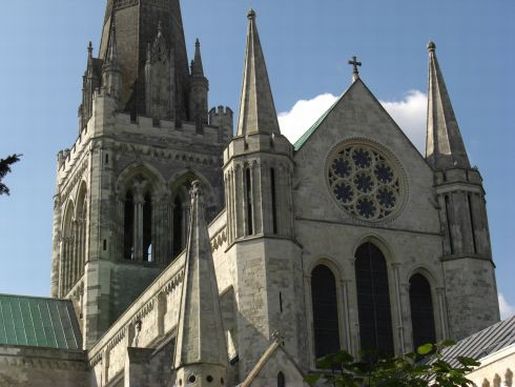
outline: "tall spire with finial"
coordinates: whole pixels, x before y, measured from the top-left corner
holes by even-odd
[[[197,37],[195,44],[195,50],[194,59],[192,60],[191,67],[191,73],[192,77],[204,77],[204,73],[202,60],[200,48],[200,42],[198,38]]]
[[[241,96],[239,120],[237,134],[239,136],[246,136],[258,133],[280,133],[280,131],[264,57],[256,25],[256,13],[251,9],[248,14],[248,23],[247,42],[242,92]]]
[[[465,147],[458,125],[452,106],[451,101],[439,65],[435,52],[436,46],[434,42],[429,42],[427,46],[429,57],[429,76],[426,143],[426,158],[431,165],[436,169],[459,168],[471,168]]]
[[[206,373],[206,375],[197,375],[200,385],[204,385],[207,374],[219,380],[225,377],[225,372],[227,353],[220,306],[218,289],[207,226],[205,218],[205,204],[201,185],[199,181],[193,181],[191,192],[191,209],[188,241],[186,249],[184,278],[179,318],[175,361],[175,365],[180,377],[180,370],[190,367],[205,367],[201,373]]]

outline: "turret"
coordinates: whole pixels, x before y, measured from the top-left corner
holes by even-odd
[[[442,260],[446,278],[449,316],[449,327],[452,339],[460,339],[488,326],[499,320],[499,312],[486,210],[485,193],[482,184],[482,179],[478,169],[471,166],[435,52],[437,46],[431,41],[428,45],[429,59],[429,74],[427,128],[426,159],[433,168],[435,175],[435,185],[444,239]],[[465,322],[463,316],[467,317]]]
[[[179,315],[178,331],[175,350],[175,386],[224,386],[226,380],[227,364],[227,352],[217,283],[205,215],[204,195],[199,181],[193,181],[191,192],[191,211],[188,240],[186,251],[185,271]]]
[[[108,47],[102,69],[102,88],[105,94],[113,98],[118,102],[119,102],[121,94],[121,72],[118,54],[116,34],[116,29],[114,19],[114,15],[111,24],[111,30],[109,38]]]
[[[248,15],[249,21],[244,73],[237,134],[224,153],[226,179],[235,179],[233,190],[236,197],[231,199],[243,204],[228,209],[229,219],[229,238],[231,242],[238,239],[258,235],[276,235],[291,237],[293,232],[291,206],[291,174],[293,169],[292,156],[293,149],[288,140],[281,135],[263,53],[255,21],[255,13],[252,9]]]
[[[190,85],[189,108],[189,112],[190,120],[195,122],[197,127],[197,131],[201,131],[204,125],[208,124],[208,96],[209,84],[207,79],[204,75],[203,67],[200,49],[200,43],[197,38],[195,45],[195,53],[194,58],[191,63],[191,78]]]
[[[302,329],[301,316],[303,308],[302,274],[300,264],[300,249],[294,240],[292,199],[293,149],[291,144],[280,132],[264,57],[256,25],[256,14],[252,9],[248,14],[247,42],[237,135],[233,138],[224,152],[224,170],[228,239],[228,255],[235,258],[235,284],[243,284],[235,289],[240,314],[238,332],[238,350],[240,354],[239,375],[247,375],[269,345],[273,333],[279,331],[284,335],[286,348],[294,357],[303,357],[299,350],[305,337],[300,333]]]
[[[101,67],[102,63],[100,60],[93,57],[93,46],[90,41],[87,50],[87,63],[85,72],[83,78],[82,103],[79,109],[80,123],[80,131],[86,126],[88,121],[92,114],[93,98],[95,93],[100,86],[101,74]]]

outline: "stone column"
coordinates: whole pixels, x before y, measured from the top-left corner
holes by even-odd
[[[399,271],[400,267],[399,263],[392,264],[394,275],[394,281],[397,309],[398,330],[399,348],[401,353],[406,353],[405,346],[404,330],[403,317],[403,313],[401,293],[400,275]]]

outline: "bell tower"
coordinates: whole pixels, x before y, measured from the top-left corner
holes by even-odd
[[[88,45],[81,105],[79,111],[79,134],[74,144],[58,154],[56,194],[54,204],[52,279],[52,296],[73,299],[82,329],[85,348],[91,347],[164,268],[186,249],[186,238],[191,208],[188,194],[193,181],[200,181],[204,189],[205,212],[208,223],[222,209],[224,198],[222,166],[223,149],[232,136],[232,116],[229,108],[219,108],[220,112],[229,112],[220,119],[213,118],[214,127],[207,120],[208,82],[202,65],[198,46],[191,75],[188,67],[179,0],[108,0],[98,59],[94,54],[93,44]],[[189,110],[190,101],[202,101],[201,109]]]

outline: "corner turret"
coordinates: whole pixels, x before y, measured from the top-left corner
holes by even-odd
[[[477,168],[471,168],[469,160],[447,90],[436,56],[434,43],[430,41],[428,45],[429,57],[429,72],[426,158],[433,168],[435,176],[435,186],[444,239],[442,260],[447,284],[446,290],[448,303],[450,336],[454,339],[460,339],[499,321],[499,312],[486,209],[485,192],[482,185],[482,178]],[[468,316],[465,322],[462,316]]]
[[[110,36],[107,50],[102,69],[102,88],[105,94],[115,99],[117,103],[119,103],[121,92],[121,72],[117,48],[116,29],[113,16]]]
[[[208,124],[208,98],[209,84],[207,79],[204,75],[204,71],[202,61],[199,41],[197,38],[195,45],[195,53],[194,58],[191,63],[191,71],[189,109],[189,115],[191,120],[195,122],[198,131],[202,131],[203,126]]]
[[[284,332],[286,349],[295,357],[302,357],[300,350],[304,339],[300,334],[303,314],[302,283],[296,280],[302,278],[299,256],[300,250],[294,239],[292,186],[293,174],[293,147],[280,131],[264,57],[256,25],[256,14],[252,9],[248,14],[247,42],[237,135],[230,142],[224,152],[224,174],[226,201],[228,249],[227,254],[234,259],[235,271],[237,287],[236,291],[242,323],[256,328],[249,331],[246,325],[239,327],[239,351],[242,355],[239,364],[239,375],[247,375],[268,347],[274,331]],[[255,304],[262,306],[256,309]]]

